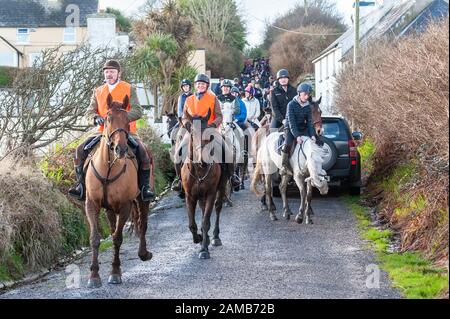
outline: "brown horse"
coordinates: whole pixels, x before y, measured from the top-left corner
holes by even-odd
[[[186,196],[186,203],[189,220],[189,228],[193,236],[193,240],[195,244],[201,243],[201,249],[199,253],[199,259],[210,259],[209,247],[210,241],[208,233],[211,226],[211,217],[214,206],[216,213],[216,221],[211,244],[214,246],[221,246],[222,242],[219,236],[220,231],[219,226],[220,214],[222,209],[226,185],[228,178],[227,174],[222,174],[220,160],[213,160],[209,159],[206,164],[204,154],[205,148],[212,143],[217,143],[221,138],[220,134],[216,134],[213,142],[203,134],[210,117],[210,111],[206,117],[190,117],[189,122],[194,124],[189,128],[185,128],[190,132],[188,157],[183,165],[181,172],[183,186]],[[201,234],[198,234],[198,229],[195,220],[195,215],[198,203],[202,211],[202,223]],[[197,140],[197,136],[202,137]]]
[[[105,207],[114,244],[114,255],[111,274],[108,281],[109,284],[122,284],[119,253],[123,238],[123,229],[126,222],[132,217],[136,233],[140,236],[140,245],[138,255],[142,261],[151,260],[152,254],[146,249],[146,237],[149,203],[142,202],[139,195],[137,169],[137,165],[133,160],[134,156],[130,155],[128,147],[129,123],[127,113],[124,107],[129,104],[129,96],[125,97],[123,103],[113,102],[111,94],[107,99],[108,110],[103,135],[98,149],[92,157],[86,172],[86,199],[85,208],[90,228],[90,238],[92,253],[91,274],[88,284],[88,288],[97,288],[101,286],[99,271],[98,255],[100,243],[99,224],[100,209]]]

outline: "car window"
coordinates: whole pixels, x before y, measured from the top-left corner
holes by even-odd
[[[323,123],[324,135],[326,137],[331,139],[335,139],[339,137],[340,136],[340,132],[339,123],[337,122],[330,122],[328,123]]]

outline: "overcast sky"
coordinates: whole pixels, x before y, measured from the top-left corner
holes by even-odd
[[[305,0],[277,0],[273,1],[261,0],[236,0],[242,11],[242,15],[246,21],[248,33],[247,40],[251,46],[261,43],[263,38],[265,27],[265,20],[273,21],[275,17],[286,12],[298,3],[303,4]],[[114,7],[124,11],[128,15],[133,15],[136,11],[146,0],[100,0],[100,8],[110,7]],[[346,23],[350,23],[350,17],[352,13],[352,6],[353,0],[334,0],[337,4],[338,10],[345,19]],[[250,12],[252,16],[246,15],[246,12]],[[257,17],[258,19],[253,18],[253,16]]]

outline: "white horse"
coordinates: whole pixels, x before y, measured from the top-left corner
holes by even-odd
[[[226,102],[221,105],[221,107],[223,118],[221,129],[221,133],[230,149],[233,150],[233,162],[235,166],[244,163],[244,133],[240,127],[235,123],[234,116],[235,109],[234,106],[234,102]],[[227,186],[226,197],[226,201],[231,207],[233,204],[231,200],[231,193],[232,191],[229,182]],[[225,154],[228,156],[230,154]]]
[[[326,172],[322,169],[323,157],[323,150],[311,139],[303,136],[303,145],[297,145],[290,159],[290,163],[293,170],[293,177],[300,191],[301,199],[301,203],[298,214],[295,219],[297,223],[313,224],[311,217],[311,204],[313,187],[318,188],[322,196],[328,194],[328,183],[326,177]],[[257,162],[251,186],[252,191],[259,196],[265,195],[266,203],[269,211],[270,217],[273,221],[278,220],[276,213],[276,208],[273,204],[272,187],[272,176],[278,172],[282,167],[282,157],[276,151],[279,138],[284,133],[273,133],[268,136],[259,149],[257,156]],[[286,192],[288,183],[292,176],[284,175],[279,188],[283,198],[284,218],[290,219],[291,212],[288,205]],[[257,186],[258,182],[264,180],[265,183],[264,192],[258,191]],[[305,190],[305,183],[307,188]]]

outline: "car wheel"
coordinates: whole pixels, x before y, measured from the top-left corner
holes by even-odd
[[[324,143],[323,147],[322,147],[324,155],[323,158],[324,162],[323,162],[322,166],[325,171],[327,171],[333,167],[337,161],[338,153],[337,149],[333,141],[327,138],[322,136],[321,138]]]

